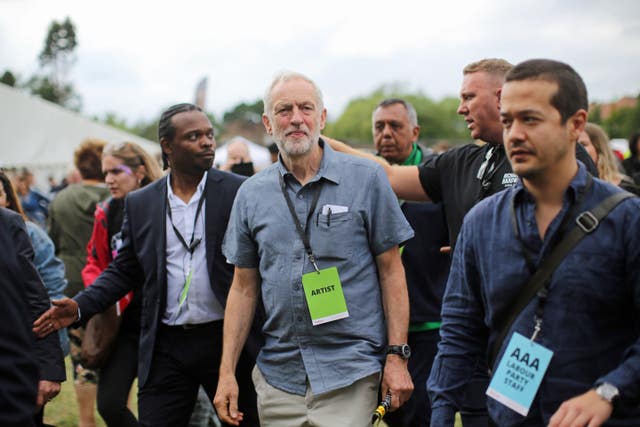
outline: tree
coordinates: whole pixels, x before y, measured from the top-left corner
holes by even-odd
[[[237,120],[246,121],[253,123],[261,123],[261,118],[264,108],[262,100],[257,100],[250,104],[243,102],[237,105],[229,111],[224,113],[223,118],[223,123],[226,124]]]
[[[80,98],[75,92],[71,83],[66,80],[71,66],[76,60],[74,51],[77,45],[75,26],[68,17],[62,22],[53,21],[49,27],[43,49],[39,55],[40,67],[44,75],[34,75],[26,84],[33,94],[37,95],[47,100],[69,108],[80,110]]]
[[[0,82],[9,86],[14,87],[16,86],[17,80],[14,74],[9,70],[6,70],[0,78]]]
[[[464,122],[457,115],[456,110],[459,101],[455,98],[445,98],[436,102],[420,93],[411,93],[401,85],[393,84],[383,86],[375,90],[370,94],[350,101],[342,114],[335,121],[328,123],[324,132],[328,136],[360,145],[361,144],[372,144],[372,125],[371,120],[373,111],[378,103],[385,98],[402,98],[409,102],[415,107],[418,117],[418,122],[421,127],[421,134],[420,139],[424,141],[433,141],[444,138],[456,141],[467,141],[469,137]]]
[[[223,114],[222,124],[218,124],[211,116],[210,118],[217,130],[220,128],[220,132],[216,135],[219,143],[231,137],[239,135],[251,140],[259,143],[263,141],[265,136],[265,131],[261,119],[264,109],[262,100],[259,99],[251,103],[242,102]]]
[[[42,68],[51,67],[50,77],[54,85],[61,85],[65,79],[70,67],[76,60],[74,50],[77,46],[75,26],[68,17],[61,23],[54,21],[50,24],[43,49],[39,56],[40,64]]]

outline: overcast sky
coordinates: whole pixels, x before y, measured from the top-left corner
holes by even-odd
[[[179,1],[113,0],[106,2],[63,0],[0,0],[0,72],[7,68],[26,78],[38,70],[37,56],[41,50],[49,23],[69,16],[76,26],[78,42],[77,59],[70,77],[82,99],[83,114],[100,116],[111,110],[129,121],[156,118],[163,108],[174,103],[193,100],[195,86],[202,77],[208,77],[207,109],[218,116],[240,102],[259,99],[273,75],[284,68],[302,72],[317,81],[323,91],[330,118],[336,118],[350,99],[367,94],[384,83],[399,83],[436,99],[458,93],[463,65],[484,57],[502,57],[514,63],[533,57],[555,58],[571,64],[584,78],[592,100],[603,101],[640,93],[640,0],[578,1],[525,0],[521,1],[455,0],[434,1],[376,0],[361,1],[339,0],[308,1],[186,0]]]

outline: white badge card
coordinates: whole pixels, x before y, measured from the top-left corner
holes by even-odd
[[[524,416],[528,414],[529,410],[553,355],[552,351],[517,333],[514,333],[493,376],[486,394],[511,409]]]

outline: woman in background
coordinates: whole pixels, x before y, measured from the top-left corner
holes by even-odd
[[[115,257],[122,242],[120,233],[124,212],[124,198],[130,192],[146,185],[162,176],[158,162],[135,143],[126,142],[118,145],[109,145],[104,148],[102,155],[102,170],[111,197],[97,205],[92,236],[87,246],[87,263],[81,273],[85,286],[90,286]],[[109,427],[139,426],[137,420],[127,406],[130,389],[137,374],[141,305],[141,296],[137,291],[128,294],[117,303],[117,313],[122,317],[120,329],[108,359],[100,370],[97,393],[97,401],[98,411]]]
[[[581,134],[578,141],[586,150],[598,168],[599,178],[603,180],[611,183],[637,195],[640,195],[640,189],[630,177],[619,172],[618,165],[614,154],[609,144],[609,139],[603,129],[595,123],[587,123],[585,129]]]

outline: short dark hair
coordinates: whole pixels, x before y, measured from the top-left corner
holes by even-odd
[[[170,107],[162,113],[159,121],[158,132],[158,141],[160,142],[163,138],[169,140],[169,141],[174,139],[176,130],[172,122],[172,117],[180,113],[192,111],[204,112],[201,108],[191,103],[179,103],[181,104],[176,104]],[[163,170],[169,167],[168,159],[163,149],[162,151]]]
[[[588,99],[587,90],[583,80],[577,72],[569,65],[561,62],[547,59],[531,59],[518,64],[510,71],[506,74],[506,82],[529,80],[543,80],[558,84],[558,89],[551,99],[551,105],[559,111],[562,123],[564,123],[574,114],[581,109],[588,110]]]
[[[74,151],[74,165],[78,170],[83,180],[94,180],[103,181],[104,179],[101,162],[102,152],[107,143],[105,141],[94,138],[88,138]]]

